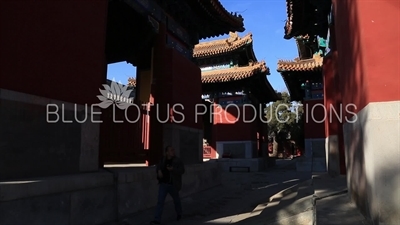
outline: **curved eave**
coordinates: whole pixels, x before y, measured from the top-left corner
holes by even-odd
[[[245,79],[253,76],[258,74],[267,75],[271,73],[269,73],[269,69],[266,65],[264,61],[260,62],[254,63],[254,65],[250,65],[245,67],[237,67],[226,69],[207,71],[202,72],[202,74],[201,79],[203,84],[210,83],[223,83],[237,81]]]
[[[253,46],[253,42],[252,42],[250,43],[249,43],[247,48],[246,49],[248,56],[247,54],[248,59],[254,61],[252,62],[256,62],[258,61],[255,55],[255,54]]]
[[[287,88],[292,101],[298,101],[303,100],[300,98],[302,97],[298,95],[297,90],[296,88],[296,91],[294,91],[292,85],[290,85],[290,81],[288,79],[286,75],[286,73],[282,72],[281,71],[281,75],[284,81]]]
[[[319,57],[317,58],[310,59],[304,60],[291,61],[279,60],[278,62],[277,71],[280,72],[288,72],[293,71],[291,72],[311,71],[322,71],[323,61],[323,57]]]
[[[231,13],[226,10],[220,2],[219,0],[185,0],[194,7],[197,8],[202,8],[203,14],[203,18],[207,21],[213,21],[216,28],[212,31],[204,32],[199,32],[199,39],[204,39],[214,37],[218,37],[218,36],[227,34],[230,32],[241,32],[245,31],[244,24],[244,20],[242,16]]]
[[[239,32],[243,32],[244,30],[244,20],[242,16],[240,15],[236,16],[226,10],[223,6],[219,0],[210,0],[211,4],[216,11],[225,18],[227,23],[231,24],[232,27],[236,27],[237,29],[241,29],[243,30]],[[197,0],[200,2],[204,2],[204,0]]]
[[[292,38],[294,36],[290,35],[292,34],[293,24],[294,17],[293,12],[294,5],[293,0],[286,0],[286,5],[287,17],[284,28],[284,39],[288,40]]]
[[[223,55],[228,54],[237,50],[247,45],[252,48],[252,44],[253,40],[251,32],[245,36],[240,38],[237,34],[231,34],[231,37],[224,39],[205,42],[200,43],[196,45],[195,46],[193,52],[193,57],[196,58],[203,58]],[[232,36],[235,35],[237,36]]]
[[[265,102],[266,103],[281,100],[280,98],[266,77],[263,80],[263,82],[260,82],[261,88],[265,94],[264,100]]]

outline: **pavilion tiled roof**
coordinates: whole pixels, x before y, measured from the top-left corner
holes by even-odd
[[[262,62],[251,63],[247,66],[241,67],[235,67],[226,69],[207,71],[203,71],[201,77],[202,83],[214,83],[227,82],[236,81],[251,77],[251,76],[262,73],[267,74],[269,74],[269,69],[264,61],[260,61]]]
[[[236,32],[234,33],[230,32],[230,37],[225,39],[205,42],[200,43],[196,45],[195,46],[193,52],[193,57],[196,58],[211,56],[213,56],[223,54],[233,51],[250,43],[253,41],[251,32],[244,37],[240,38]]]
[[[279,72],[292,71],[299,71],[297,72],[304,71],[321,71],[322,69],[323,61],[323,57],[318,55],[317,55],[310,59],[299,60],[301,59],[290,60],[292,61],[284,60],[279,60],[278,63],[277,71]]]

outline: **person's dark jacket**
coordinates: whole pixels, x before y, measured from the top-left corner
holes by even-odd
[[[178,191],[181,190],[182,186],[182,176],[185,172],[185,168],[183,163],[181,159],[180,158],[175,156],[172,160],[172,165],[173,169],[174,170],[170,171],[169,170],[172,181],[172,184]],[[165,166],[166,157],[164,157],[159,163],[156,167],[156,174],[158,170],[162,170],[166,165]],[[157,178],[158,180],[158,175]]]

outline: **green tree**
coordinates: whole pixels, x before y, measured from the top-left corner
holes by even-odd
[[[269,132],[269,137],[275,137],[275,140],[280,141],[280,140],[289,138],[293,140],[298,144],[303,145],[303,115],[303,106],[298,102],[292,102],[290,99],[290,95],[286,92],[277,93],[281,100],[279,100],[268,105],[266,109],[266,117],[268,122]]]

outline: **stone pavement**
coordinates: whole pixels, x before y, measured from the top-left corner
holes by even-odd
[[[184,214],[181,221],[175,221],[176,217],[172,201],[165,204],[162,224],[169,225],[181,225],[218,224],[256,225],[260,224],[275,225],[353,225],[370,224],[350,200],[347,193],[346,176],[341,176],[333,178],[324,173],[316,174],[309,172],[297,172],[294,165],[295,161],[282,160],[277,163],[277,167],[266,172],[245,173],[235,172],[223,172],[223,184],[192,196],[182,199]],[[154,208],[132,215],[118,223],[112,223],[106,225],[141,225],[148,224],[153,219]]]
[[[371,224],[359,211],[351,200],[347,192],[346,176],[341,176],[333,178],[326,174],[314,174],[313,177],[313,185],[315,189],[314,197],[316,202],[316,208],[315,212],[316,216],[316,224],[321,225],[356,225]]]
[[[287,206],[291,202],[289,198],[284,195],[274,198],[273,208],[267,214],[263,213],[266,207],[263,204],[270,202],[272,196],[284,189],[286,189],[307,180],[310,181],[311,173],[307,172],[298,172],[293,169],[287,161],[284,166],[264,172],[245,173],[241,172],[223,172],[223,184],[193,196],[182,199],[182,203],[184,211],[183,217],[181,221],[175,221],[176,216],[172,202],[166,203],[164,207],[163,218],[162,224],[168,225],[181,224],[188,224],[192,225],[201,224],[229,224],[233,223],[244,224],[255,224],[247,220],[251,218],[265,220],[266,216],[269,221],[274,221],[288,216],[287,214],[278,212],[282,205],[278,207],[279,202],[284,202]],[[111,223],[121,225],[137,225],[148,224],[153,218],[154,212],[154,208],[130,216],[119,223]],[[313,194],[308,192],[307,196]],[[265,223],[255,223],[259,225]]]

